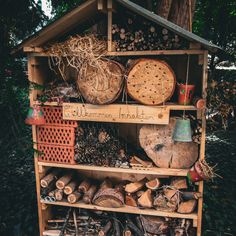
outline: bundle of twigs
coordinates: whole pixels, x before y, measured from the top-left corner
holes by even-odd
[[[215,169],[216,165],[212,167],[208,165],[208,163],[204,160],[200,160],[198,161],[199,165],[199,166],[202,171],[208,180],[209,179],[213,179],[214,177],[218,177],[222,178],[222,177],[215,173]]]
[[[104,73],[104,69],[101,65],[103,64],[104,55],[106,54],[106,41],[98,39],[95,35],[91,34],[83,36],[78,35],[74,36],[63,42],[53,44],[46,52],[50,57],[49,65],[53,71],[53,67],[58,68],[60,74],[65,81],[66,79],[66,70],[69,66],[77,70],[80,78],[81,78],[84,73],[87,69],[88,66],[96,68],[99,72]]]

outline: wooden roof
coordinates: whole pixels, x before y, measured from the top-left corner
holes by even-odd
[[[66,34],[76,27],[97,14],[102,14],[98,9],[98,4],[99,0],[87,0],[87,1],[73,10],[43,28],[32,36],[25,40],[15,48],[14,52],[18,51],[25,47],[37,47],[42,46],[48,42],[49,42]],[[151,21],[166,28],[171,31],[172,31],[186,39],[192,42],[200,43],[202,46],[212,52],[216,52],[221,48],[206,40],[188,31],[165,19],[138,5],[128,0],[113,0],[122,6],[137,14],[142,16]]]

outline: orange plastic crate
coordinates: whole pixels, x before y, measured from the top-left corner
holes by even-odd
[[[42,107],[44,115],[46,121],[46,125],[57,126],[77,127],[78,125],[76,121],[64,120],[63,119],[62,107],[48,106],[44,106]]]
[[[38,144],[38,150],[40,153],[38,159],[39,161],[46,162],[66,164],[76,164],[74,158],[74,147],[65,146],[51,145],[42,144]]]
[[[38,126],[37,129],[37,142],[41,144],[52,144],[66,146],[74,146],[75,136],[75,128],[73,127],[66,127],[62,126],[56,127],[58,126]]]

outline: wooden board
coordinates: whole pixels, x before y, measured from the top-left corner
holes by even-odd
[[[159,211],[155,209],[141,209],[133,207],[125,206],[118,208],[114,208],[102,207],[91,204],[87,204],[80,202],[74,203],[76,204],[71,204],[67,202],[62,201],[58,202],[46,202],[41,200],[42,203],[53,205],[63,206],[72,207],[76,207],[86,209],[99,210],[103,211],[118,212],[134,214],[138,214],[158,216],[169,217],[179,218],[192,219],[197,219],[197,215],[196,213],[186,214],[182,214],[174,212],[169,212]]]
[[[130,70],[128,74],[127,83],[127,91],[130,96],[135,100],[143,104],[149,105],[153,105],[164,104],[167,100],[171,98],[175,89],[175,85],[176,81],[174,72],[169,65],[165,62],[160,60],[152,59],[147,59],[143,58],[135,62],[135,64]]]
[[[176,168],[187,169],[191,167],[198,158],[198,145],[193,142],[174,142],[172,136],[173,138],[173,133],[175,126],[176,119],[172,117],[170,121],[169,125],[163,126],[165,125],[144,125],[140,128],[139,137],[140,144],[141,146],[149,157],[158,167],[167,168]]]
[[[121,173],[138,174],[167,176],[187,176],[188,169],[179,169],[161,168],[154,168],[156,167],[150,168],[134,169],[130,168],[128,169],[122,168],[108,167],[104,167],[85,165],[76,165],[62,164],[52,163],[40,162],[38,163],[40,166],[47,167],[51,167],[64,168],[71,169],[84,170],[98,172],[104,172]]]
[[[125,105],[121,104],[101,105],[96,105],[76,103],[63,103],[63,119],[68,120],[92,121],[103,122],[131,123],[152,124],[169,124],[169,118],[170,110],[165,107],[150,107],[139,105]]]

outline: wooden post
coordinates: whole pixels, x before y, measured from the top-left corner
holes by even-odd
[[[204,53],[202,73],[202,96],[205,100],[206,98],[207,81],[208,73],[207,69],[208,61],[208,51],[205,51]],[[202,161],[205,157],[205,148],[206,130],[206,120],[205,116],[206,114],[206,110],[205,107],[202,111],[202,133],[200,147],[200,158]],[[202,217],[203,199],[204,198],[199,198],[198,201],[198,210],[197,229],[197,236],[199,236],[201,235]],[[201,193],[203,193],[203,182],[202,180],[199,184],[198,191]]]
[[[108,0],[107,4],[108,14],[107,12],[108,18],[108,22],[107,27],[108,27],[107,31],[108,35],[108,52],[111,52],[112,50],[112,0]]]

